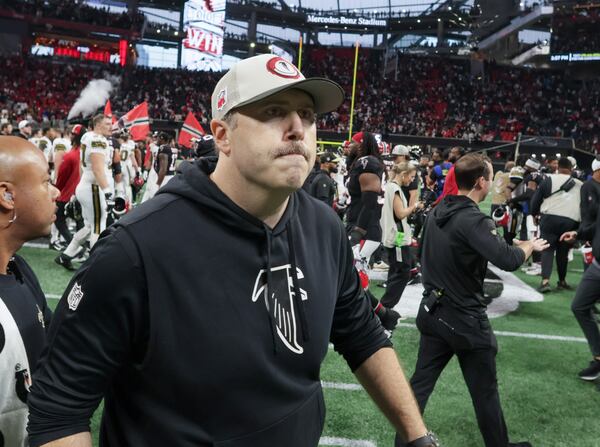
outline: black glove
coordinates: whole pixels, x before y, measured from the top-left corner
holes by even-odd
[[[406,445],[408,447],[440,447],[441,445],[438,439],[434,433],[428,432],[426,435],[411,442]]]
[[[104,193],[106,203],[107,211],[110,211],[114,205],[114,196],[112,192],[109,191]]]

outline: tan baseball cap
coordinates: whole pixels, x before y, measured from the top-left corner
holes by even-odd
[[[280,57],[270,54],[265,54],[242,60],[234,65],[218,82],[213,92],[211,100],[212,108],[212,118],[221,120],[226,114],[234,109],[253,103],[286,90],[297,89],[305,92],[312,97],[316,113],[324,113],[334,110],[344,102],[344,92],[341,86],[335,82],[325,78],[305,78],[299,70],[290,62]]]

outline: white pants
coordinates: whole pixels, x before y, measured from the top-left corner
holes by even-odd
[[[106,210],[107,206],[104,194],[98,185],[90,183],[82,180],[78,185],[75,192],[76,197],[81,205],[84,225],[80,230],[76,232],[71,242],[65,251],[65,255],[72,257],[76,254],[79,248],[89,239],[91,249],[96,242],[100,234],[106,227],[107,214]]]
[[[133,200],[132,188],[131,187],[132,180],[135,175],[134,169],[132,164],[129,160],[121,163],[122,169],[121,177],[121,181],[116,184],[115,191],[115,196],[120,197],[126,198],[129,203],[132,204]]]
[[[151,169],[149,172],[146,182],[146,187],[142,199],[142,203],[148,200],[154,196],[158,189],[157,182],[158,176],[155,170]]]

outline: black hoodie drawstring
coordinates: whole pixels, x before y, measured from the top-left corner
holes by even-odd
[[[274,318],[273,314],[271,313],[270,298],[270,293],[271,293],[269,288],[272,283],[271,248],[272,242],[271,235],[271,231],[267,225],[263,224],[263,228],[265,232],[267,243],[267,256],[266,277],[265,292],[264,297],[270,325],[274,352],[276,354],[278,350],[277,348],[276,333]],[[275,312],[275,309],[272,310]]]
[[[299,316],[301,327],[303,340],[307,342],[310,338],[307,319],[305,311],[305,305],[300,291],[297,270],[295,251],[291,225],[288,221],[286,225],[287,234],[290,257],[291,271],[293,286],[296,307]]]

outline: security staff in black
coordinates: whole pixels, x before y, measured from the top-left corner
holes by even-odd
[[[331,177],[331,173],[337,173],[337,165],[338,159],[333,153],[326,153],[320,157],[320,170],[314,178],[309,188],[310,195],[322,201],[331,207],[333,207],[333,203],[337,192],[337,184]]]
[[[502,269],[510,271],[516,270],[533,252],[544,249],[547,245],[545,241],[537,239],[510,246],[497,235],[493,220],[479,210],[478,203],[485,199],[492,183],[492,167],[488,158],[478,154],[467,154],[454,165],[459,194],[445,197],[428,217],[424,228],[422,248],[422,276],[425,290],[417,318],[417,326],[421,334],[417,365],[411,383],[418,403],[422,412],[439,376],[452,357],[456,354],[472,399],[479,427],[486,447],[528,447],[529,442],[509,443],[508,436],[498,393],[495,358],[497,351],[497,343],[486,314],[486,306],[483,300],[483,284],[488,261]],[[404,445],[397,436],[396,447]]]

